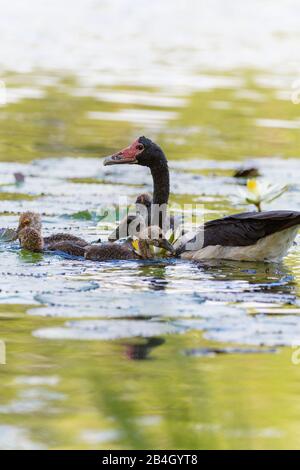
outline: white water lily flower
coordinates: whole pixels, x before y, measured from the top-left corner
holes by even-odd
[[[283,194],[289,189],[288,185],[283,186],[275,185],[265,181],[259,181],[255,179],[248,179],[246,189],[240,191],[240,197],[248,204],[253,204],[260,213],[261,209],[262,202],[269,203],[280,197]]]

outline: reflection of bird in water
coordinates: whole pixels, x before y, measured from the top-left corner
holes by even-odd
[[[154,278],[150,278],[149,281],[149,286],[152,290],[159,291],[163,291],[167,288],[168,284],[168,281],[165,279]]]
[[[152,337],[146,339],[144,343],[122,343],[125,347],[125,357],[130,360],[142,360],[149,359],[148,355],[154,348],[159,346],[165,343],[164,339],[157,337]]]

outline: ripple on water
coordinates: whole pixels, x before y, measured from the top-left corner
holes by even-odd
[[[298,316],[271,317],[263,315],[252,316],[250,315],[240,319],[222,318],[222,322],[213,319],[200,322],[184,320],[180,323],[187,328],[203,330],[205,339],[226,343],[232,343],[250,345],[275,347],[286,346],[294,346],[299,344],[300,340],[300,322]]]
[[[119,148],[136,135],[147,133],[171,153],[171,202],[205,204],[205,217],[216,217],[249,209],[236,196],[238,183],[232,176],[244,157],[243,165],[258,167],[261,177],[277,184],[289,183],[292,189],[266,208],[300,210],[299,142],[297,137],[300,125],[296,107],[290,102],[297,90],[291,86],[298,74],[299,2],[295,0],[264,2],[253,0],[240,8],[237,1],[187,2],[171,0],[147,2],[76,0],[29,1],[18,3],[18,15],[13,2],[2,2],[0,20],[1,39],[0,62],[3,73],[0,82],[1,128],[1,158],[12,163],[0,162],[0,191],[2,227],[16,227],[18,214],[26,209],[43,213],[44,234],[69,230],[90,241],[107,236],[108,229],[96,226],[101,216],[122,193],[133,203],[138,193],[152,190],[151,175],[143,167],[104,167],[101,157]],[[152,447],[163,442],[174,448],[190,443],[200,446],[255,447],[282,447],[296,443],[297,409],[297,367],[279,377],[269,358],[243,358],[251,367],[241,367],[241,358],[227,358],[209,365],[202,355],[272,353],[279,345],[290,345],[300,333],[299,298],[300,264],[299,247],[295,247],[283,265],[266,267],[224,263],[193,265],[189,263],[90,263],[53,254],[34,255],[20,250],[16,244],[0,245],[0,317],[11,360],[3,370],[3,394],[0,405],[0,417],[8,422],[0,425],[0,448],[37,449],[50,446],[75,448],[85,446]],[[157,363],[120,362],[120,349],[99,340],[156,335],[141,341],[120,341],[131,344],[121,353],[128,359],[145,359],[152,348],[166,343],[156,356]],[[25,311],[6,304],[29,304],[26,318]],[[25,181],[17,185],[13,173],[25,175]],[[285,418],[276,409],[277,403],[284,403]],[[293,153],[296,158],[274,158],[274,154],[287,156]],[[272,415],[272,427],[261,427]],[[278,380],[285,380],[287,387],[276,386]],[[36,160],[22,165],[16,159]],[[203,343],[203,335],[214,343]],[[183,347],[190,356],[181,356]],[[70,341],[85,339],[81,344]]]
[[[134,303],[130,294],[119,294],[97,290],[92,292],[88,300],[82,298],[80,303],[79,297],[66,293],[63,305],[56,304],[49,306],[52,296],[44,298],[45,307],[32,309],[28,312],[34,316],[45,316],[61,318],[90,318],[89,320],[66,322],[63,327],[40,329],[34,332],[35,336],[50,339],[60,339],[109,340],[137,336],[151,336],[182,333],[189,330],[202,331],[207,339],[228,343],[235,343],[262,346],[277,346],[292,345],[300,336],[300,323],[297,308],[292,308],[286,304],[288,299],[291,304],[291,297],[280,294],[272,294],[268,293],[259,296],[260,302],[254,292],[251,303],[248,295],[239,294],[244,301],[230,305],[219,300],[207,301],[204,294],[193,292],[174,295],[172,291],[134,292]],[[101,320],[92,320],[92,318],[101,318]],[[278,305],[282,305],[278,312]],[[157,321],[163,319],[167,321]]]
[[[186,329],[184,325],[180,326],[171,323],[157,322],[138,320],[87,320],[83,321],[77,321],[67,322],[64,327],[58,327],[39,329],[33,332],[34,336],[45,339],[55,339],[59,340],[63,339],[76,340],[110,340],[122,338],[139,337],[149,337],[184,332]]]
[[[244,344],[289,345],[293,340],[293,332],[297,337],[299,300],[294,276],[300,276],[298,248],[294,248],[286,264],[278,266],[252,265],[236,263],[203,263],[199,265],[179,261],[147,263],[131,262],[93,263],[75,259],[67,259],[57,254],[31,255],[19,250],[17,244],[1,245],[2,267],[0,299],[2,303],[23,303],[37,306],[29,310],[29,315],[68,319],[88,319],[89,324],[68,322],[62,327],[35,330],[35,334],[48,339],[60,338],[111,339],[129,336],[145,336],[181,333],[188,330],[203,331],[206,337],[213,340]],[[76,158],[38,160],[28,164],[0,163],[1,179],[8,194],[30,194],[35,198],[27,200],[9,198],[5,202],[5,209],[15,214],[28,209],[43,212],[44,235],[58,231],[73,231],[90,241],[107,236],[107,230],[98,228],[99,214],[115,200],[117,184],[133,202],[138,192],[151,189],[151,176],[143,168],[135,167],[134,174],[118,167],[113,170],[103,166],[100,160]],[[200,159],[187,161],[179,160],[170,162],[173,193],[208,204],[211,210],[223,212],[227,199],[235,203],[233,194],[236,183],[232,176],[237,165],[235,161],[224,162]],[[276,208],[290,207],[299,208],[299,159],[262,158],[258,160],[251,158],[251,165],[258,166],[260,173],[277,183],[286,180],[293,186],[293,190],[276,202]],[[165,110],[144,114],[149,123],[168,117],[163,113],[174,112]],[[25,181],[20,187],[14,184],[11,176],[16,169],[25,175]],[[16,227],[17,215],[4,215],[2,226]],[[124,93],[124,101],[132,99],[130,93]],[[147,94],[136,97],[142,100],[150,99]],[[293,321],[292,326],[285,322],[288,317]],[[189,129],[193,136],[196,129]]]

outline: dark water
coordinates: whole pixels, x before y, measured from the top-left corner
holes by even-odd
[[[33,254],[20,250],[17,243],[2,243],[0,275],[0,338],[6,345],[7,365],[0,365],[0,448],[266,448],[299,447],[299,367],[297,363],[300,340],[300,251],[296,245],[281,264],[214,262],[197,265],[183,261],[123,262],[93,263],[52,254]],[[100,223],[102,212],[125,195],[133,201],[140,192],[151,189],[151,179],[146,169],[135,167],[103,168],[102,157],[130,143],[138,135],[145,134],[161,144],[169,158],[171,173],[171,204],[197,203],[204,205],[206,220],[250,208],[241,204],[238,184],[232,173],[242,164],[258,166],[262,181],[291,185],[289,192],[265,208],[300,209],[299,187],[300,168],[299,107],[291,101],[296,74],[279,60],[294,39],[292,32],[293,15],[288,15],[284,24],[289,26],[290,36],[280,36],[275,16],[269,31],[256,25],[266,51],[269,39],[278,45],[276,58],[270,53],[264,65],[262,52],[236,44],[233,56],[220,53],[222,70],[207,59],[217,42],[228,52],[236,37],[224,28],[225,44],[217,34],[220,20],[224,27],[239,12],[234,9],[223,23],[217,15],[210,33],[193,23],[184,30],[180,48],[171,34],[159,47],[149,26],[144,30],[144,60],[136,40],[145,10],[128,6],[128,1],[105,3],[78,2],[66,29],[61,28],[62,15],[41,41],[36,24],[31,35],[27,32],[18,68],[10,63],[10,54],[2,53],[4,65],[1,78],[7,87],[7,103],[0,108],[1,129],[0,154],[0,227],[15,227],[20,212],[33,209],[43,214],[44,234],[66,230],[90,240],[105,239],[111,227]],[[130,10],[133,15],[127,42],[118,50],[123,38],[111,34],[106,23]],[[89,18],[90,37],[84,27],[75,39],[76,26],[82,14]],[[167,12],[154,1],[149,12],[161,22]],[[58,12],[54,7],[42,13],[37,3],[31,0],[43,21]],[[18,16],[11,19],[15,41],[22,21]],[[51,39],[56,30],[64,50],[59,51]],[[235,34],[244,38],[245,16]],[[15,171],[25,175],[24,183],[15,184]],[[102,29],[91,17],[102,14]],[[107,48],[96,49],[102,34]],[[207,38],[206,46],[197,50],[201,37]],[[2,28],[9,49],[13,43]],[[76,55],[67,52],[80,43]],[[47,64],[45,50],[51,44],[50,53]],[[267,15],[270,4],[265,2],[263,10]],[[211,14],[202,4],[204,17]],[[187,56],[180,59],[185,43]]]

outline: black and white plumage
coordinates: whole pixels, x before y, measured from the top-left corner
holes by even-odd
[[[287,253],[294,241],[300,225],[300,212],[294,211],[266,211],[264,212],[251,212],[238,214],[207,222],[195,232],[185,234],[175,245],[177,256],[186,259],[200,260],[209,259],[226,259],[244,261],[248,260],[255,261],[280,261]],[[153,201],[158,204],[167,204],[169,195],[169,172],[167,160],[161,148],[149,139],[141,136],[127,148],[105,159],[104,165],[127,164],[136,164],[149,167],[153,178],[154,189],[153,194]]]
[[[284,257],[293,243],[298,231],[300,223],[300,212],[286,211],[267,211],[263,212],[251,212],[238,214],[210,221],[204,224],[196,233],[186,234],[175,246],[177,255],[185,259],[192,259],[196,260],[207,259],[224,259],[258,261],[278,261]]]

